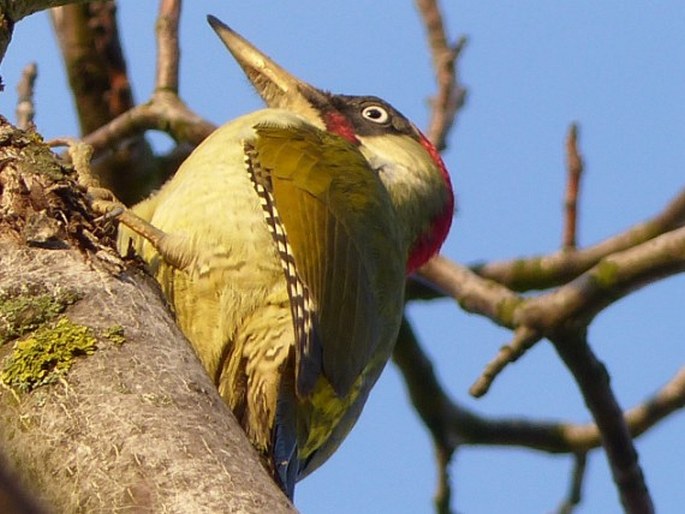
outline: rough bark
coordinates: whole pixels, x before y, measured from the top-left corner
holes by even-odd
[[[40,313],[35,306],[12,316],[0,313],[0,369],[4,382],[0,390],[0,459],[48,512],[259,512],[293,512],[293,507],[262,468],[253,449],[176,326],[155,285],[132,261],[119,261],[110,246],[112,231],[94,222],[85,197],[73,180],[73,173],[61,167],[37,136],[17,131],[0,118],[0,297],[4,299],[25,295],[32,299],[44,294],[53,299],[69,299]],[[95,340],[94,352],[73,358],[70,369],[62,374],[49,372],[38,381],[12,382],[6,370],[18,342],[53,329],[63,319],[86,330]]]
[[[85,3],[90,0],[0,0],[0,61],[2,60],[9,44],[11,40],[14,24],[23,18],[29,15],[49,8],[68,4],[79,3]]]

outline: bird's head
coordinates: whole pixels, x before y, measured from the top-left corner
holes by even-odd
[[[209,23],[237,61],[257,91],[269,107],[283,109],[296,113],[313,125],[336,134],[357,146],[388,191],[405,234],[408,251],[407,273],[411,273],[438,252],[450,228],[454,210],[454,198],[449,174],[436,148],[409,120],[385,101],[375,96],[352,96],[332,94],[318,89],[292,75],[242,37],[213,16],[208,16]]]

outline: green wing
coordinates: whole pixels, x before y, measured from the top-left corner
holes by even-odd
[[[402,309],[406,252],[402,245],[394,211],[388,194],[377,175],[354,145],[339,137],[312,127],[277,126],[261,124],[255,127],[257,137],[246,144],[247,161],[274,235],[290,286],[290,295],[297,340],[296,359],[298,394],[308,395],[321,373],[327,378],[338,396],[346,396],[361,373],[379,351],[386,360],[392,346]]]

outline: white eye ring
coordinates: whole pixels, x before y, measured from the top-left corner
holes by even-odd
[[[377,124],[383,124],[389,121],[389,114],[385,108],[379,105],[374,104],[363,108],[361,112],[363,118]]]

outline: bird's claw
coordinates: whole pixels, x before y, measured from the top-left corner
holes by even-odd
[[[126,210],[125,206],[117,202],[95,200],[91,200],[91,205],[96,213],[101,215],[93,221],[98,222],[108,221],[114,219],[118,219]]]

